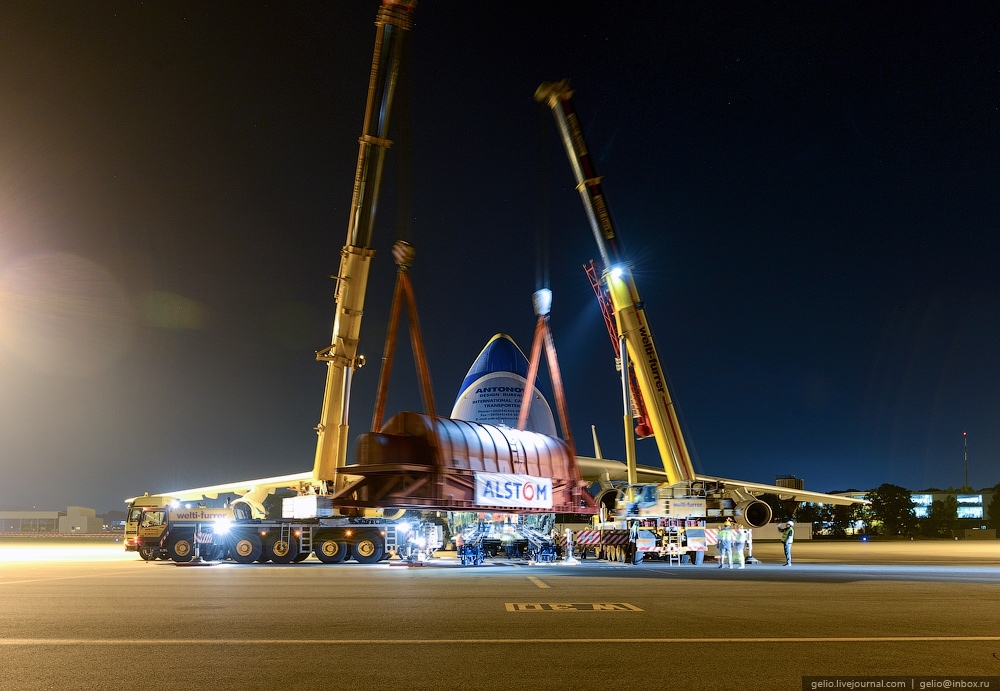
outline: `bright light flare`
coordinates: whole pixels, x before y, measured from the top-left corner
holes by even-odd
[[[122,543],[115,543],[80,545],[50,544],[46,541],[22,545],[6,543],[0,544],[0,564],[52,562],[67,564],[85,562],[136,562],[140,559],[135,552],[126,552]]]
[[[0,344],[32,368],[45,373],[75,376],[87,376],[108,370],[127,349],[133,331],[133,311],[123,289],[103,267],[74,254],[60,252],[41,254],[22,259],[0,271]]]

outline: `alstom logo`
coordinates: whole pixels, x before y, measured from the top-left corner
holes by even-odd
[[[500,482],[486,481],[483,490],[483,497],[487,499],[523,499],[528,502],[532,502],[537,498],[542,501],[548,499],[549,488],[543,485],[537,485],[532,481],[521,482],[513,481]]]
[[[525,475],[486,473],[475,473],[476,487],[476,504],[487,506],[518,507],[523,508],[552,508],[552,478],[543,478]]]

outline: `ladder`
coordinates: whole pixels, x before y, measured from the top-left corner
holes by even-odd
[[[667,562],[671,565],[677,565],[681,564],[682,550],[681,532],[678,528],[672,527],[667,530],[664,540],[664,545],[667,549]]]
[[[313,551],[313,535],[314,525],[301,526],[300,545],[300,554],[308,554]]]

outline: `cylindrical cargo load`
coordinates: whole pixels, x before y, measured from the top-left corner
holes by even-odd
[[[565,479],[581,479],[581,475],[567,444],[560,439],[534,432],[447,418],[434,418],[413,412],[402,412],[390,419],[376,435],[361,435],[358,450],[358,465],[405,462],[455,469],[499,473],[513,473]]]
[[[361,435],[357,449],[357,465],[347,467],[349,472],[363,479],[336,495],[335,503],[346,506],[386,506],[448,510],[484,508],[498,505],[475,502],[475,477],[477,473],[516,475],[552,479],[553,505],[548,511],[586,513],[595,511],[593,500],[587,492],[575,459],[566,443],[560,439],[538,433],[448,418],[434,418],[413,412],[402,412],[390,419],[379,432]]]

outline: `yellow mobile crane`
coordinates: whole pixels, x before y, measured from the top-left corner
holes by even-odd
[[[572,100],[573,92],[567,79],[557,83],[548,82],[541,85],[535,95],[536,100],[547,103],[553,112],[577,182],[577,189],[581,196],[601,257],[604,269],[603,280],[613,306],[618,338],[625,348],[620,348],[624,378],[628,379],[629,370],[633,368],[642,398],[635,402],[640,410],[645,410],[670,484],[694,480],[695,474],[654,344],[639,294],[629,267],[621,261],[617,244],[617,236],[601,185],[601,178],[597,173],[588,151]],[[629,461],[630,470],[629,483],[636,484],[634,460]],[[633,439],[630,413],[626,422],[629,431],[628,438]]]
[[[212,539],[212,543],[225,543],[229,550],[207,549],[208,553],[226,553],[237,561],[269,560],[284,562],[299,561],[313,551],[320,560],[332,563],[353,557],[362,562],[376,562],[397,546],[401,528],[411,529],[408,524],[383,521],[365,523],[336,515],[327,498],[350,479],[344,472],[347,454],[350,393],[353,371],[365,363],[357,349],[370,262],[375,253],[371,240],[386,150],[393,144],[388,137],[390,116],[406,38],[411,29],[416,0],[383,0],[376,16],[376,36],[351,206],[348,233],[336,279],[336,311],[331,344],[317,353],[317,359],[328,365],[313,472],[130,499],[125,549],[137,551],[147,560],[161,555],[183,563],[197,555],[198,540]],[[197,510],[182,510],[179,503],[224,493],[239,493],[225,521],[217,527],[213,521],[187,518],[200,516]],[[279,488],[295,489],[298,496],[283,501],[282,514],[289,519],[265,520],[262,499]]]
[[[534,98],[552,109],[600,255],[601,268],[588,268],[621,362],[628,475],[627,487],[614,488],[617,515],[631,523],[662,523],[670,540],[686,529],[689,549],[704,549],[705,523],[731,518],[751,528],[765,525],[773,518],[770,506],[756,497],[767,492],[779,495],[782,499],[830,504],[848,504],[857,502],[845,497],[696,474],[686,444],[641,299],[628,264],[620,257],[617,234],[602,188],[602,180],[589,153],[572,99],[573,93],[569,80],[542,83]],[[655,438],[667,482],[659,484],[639,484],[637,478],[634,441],[636,436]],[[639,423],[633,431],[633,418]]]
[[[346,465],[351,382],[354,370],[364,365],[364,359],[357,351],[370,263],[375,251],[370,247],[386,151],[393,144],[388,138],[390,117],[406,35],[411,29],[416,0],[383,0],[376,22],[378,29],[376,39],[350,212],[347,242],[341,252],[341,264],[337,275],[336,310],[331,345],[317,353],[317,359],[327,362],[328,368],[320,421],[316,428],[318,435],[312,482],[319,494],[328,494],[342,488],[345,482],[343,469]]]
[[[199,557],[199,550],[245,563],[252,561],[298,562],[312,553],[328,564],[352,557],[365,564],[377,561],[393,551],[432,552],[443,540],[440,512],[516,509],[517,513],[596,512],[575,460],[571,442],[529,431],[436,416],[407,271],[414,253],[407,243],[396,243],[392,253],[399,267],[389,332],[394,334],[402,295],[406,297],[426,414],[403,411],[382,424],[385,387],[391,367],[392,335],[387,340],[372,429],[358,439],[356,464],[347,465],[351,381],[355,369],[365,364],[358,347],[370,262],[375,253],[371,241],[386,151],[390,147],[389,122],[406,37],[411,28],[416,0],[383,0],[376,19],[377,31],[350,213],[348,235],[336,277],[336,310],[331,344],[316,354],[328,366],[313,472],[209,487],[174,494],[213,497],[230,492],[242,495],[220,514],[198,505],[175,506],[162,495],[134,499],[129,507],[127,546],[148,559],[165,556],[182,563]],[[282,518],[264,518],[262,499],[279,487],[292,489],[296,495],[282,500]],[[511,499],[494,491],[496,487],[531,488]],[[421,514],[415,525],[404,519],[406,510],[433,512],[435,516]],[[395,512],[394,519],[384,516],[385,508]],[[542,539],[529,534],[542,549]]]

